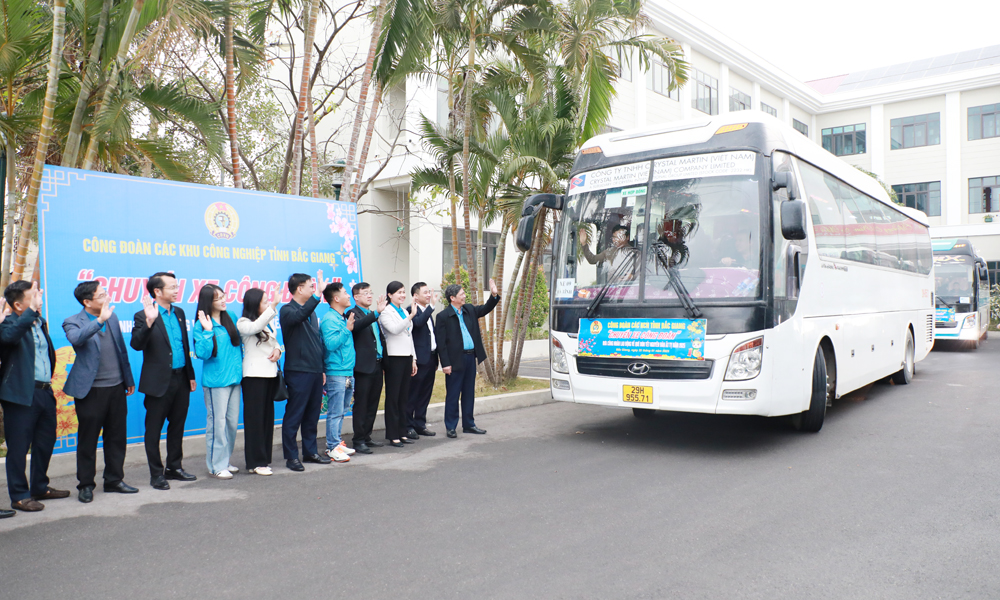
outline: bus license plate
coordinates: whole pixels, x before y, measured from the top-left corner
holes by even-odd
[[[653,388],[650,386],[645,386],[623,385],[623,396],[624,402],[649,404],[653,404]]]

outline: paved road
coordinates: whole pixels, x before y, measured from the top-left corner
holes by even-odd
[[[280,467],[272,478],[241,475],[230,481],[202,479],[162,493],[149,489],[140,469],[126,473],[143,491],[132,497],[99,494],[87,507],[72,499],[51,502],[43,513],[0,521],[0,598],[126,597],[159,598],[686,598],[835,599],[1000,598],[1000,442],[1000,401],[997,394],[1000,343],[993,341],[978,352],[934,351],[910,386],[877,385],[837,402],[819,435],[793,433],[780,420],[676,414],[642,422],[624,411],[557,403],[480,417],[488,436],[437,437],[406,448],[294,475]],[[66,488],[75,482],[63,478],[54,484]],[[203,465],[187,465],[201,475]]]
[[[531,377],[548,379],[550,375],[549,357],[542,358],[522,359],[518,371],[518,375],[524,377]]]

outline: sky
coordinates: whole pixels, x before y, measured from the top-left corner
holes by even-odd
[[[743,45],[756,54],[802,82],[988,46],[1000,44],[1000,0],[949,0],[933,2],[926,0],[826,0],[669,0],[674,4]]]

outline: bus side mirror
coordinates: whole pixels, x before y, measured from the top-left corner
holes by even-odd
[[[806,239],[807,225],[806,203],[801,200],[789,200],[781,203],[780,208],[781,230],[783,237],[788,240],[802,240]]]
[[[531,247],[537,211],[537,207],[531,206],[530,211],[526,208],[524,212],[527,213],[520,218],[515,238],[515,243],[519,251],[526,252]]]
[[[529,214],[535,214],[537,206],[543,206],[550,209],[558,210],[562,210],[565,202],[565,196],[547,193],[537,194],[528,197],[524,204],[522,211],[522,216],[526,216]]]
[[[783,188],[787,190],[787,196],[788,200],[793,200],[799,197],[795,188],[794,177],[792,173],[788,171],[782,171],[780,172],[775,172],[772,177],[772,190],[776,191]]]

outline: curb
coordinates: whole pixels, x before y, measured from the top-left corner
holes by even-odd
[[[544,389],[475,398],[475,412],[477,416],[497,412],[546,404],[554,402],[549,389]],[[206,452],[203,435],[189,436],[184,439],[185,468],[200,475],[203,471],[204,463],[196,460],[205,456]],[[53,478],[76,475],[76,452],[53,455],[48,470],[48,477]],[[147,465],[142,442],[129,444],[126,451],[125,468]],[[443,422],[444,402],[432,404],[428,408],[427,419],[430,424]],[[281,425],[276,425],[275,430],[276,450],[274,454],[274,464],[281,464]],[[242,466],[243,429],[238,431],[234,456]],[[97,481],[100,482],[103,469],[103,449],[97,448]],[[384,411],[379,410],[374,427],[374,431],[384,431]],[[342,429],[342,436],[347,438],[353,431],[351,419],[345,418]],[[319,420],[318,433],[318,440],[325,440],[325,416]],[[0,485],[6,488],[6,470],[0,467]],[[161,455],[166,456],[165,440],[161,440]],[[7,458],[0,458],[0,465],[5,465]],[[326,446],[320,443],[321,449]],[[30,465],[30,454],[27,463]]]

